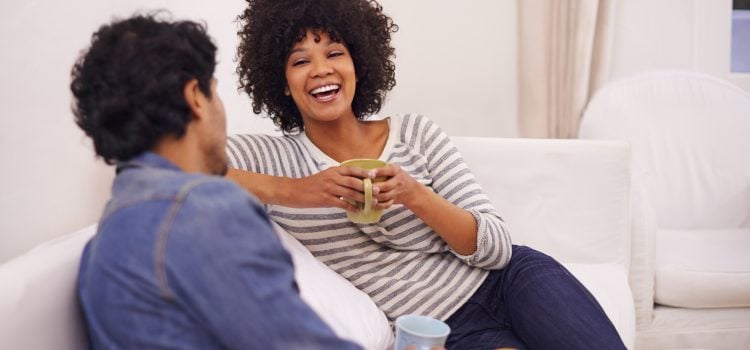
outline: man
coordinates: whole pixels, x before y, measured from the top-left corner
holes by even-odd
[[[202,25],[191,22],[170,22],[151,16],[137,16],[101,27],[93,36],[91,46],[73,67],[71,89],[75,99],[73,110],[77,123],[93,141],[96,153],[109,164],[118,164],[111,198],[104,211],[97,234],[85,247],[79,273],[79,296],[88,328],[92,348],[117,349],[179,348],[184,349],[297,349],[302,348],[351,349],[359,346],[339,339],[300,298],[294,279],[291,259],[272,229],[261,205],[239,187],[221,177],[227,172],[225,114],[213,77],[216,50]]]

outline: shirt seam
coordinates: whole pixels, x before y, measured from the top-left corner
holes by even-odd
[[[168,211],[157,232],[157,239],[154,251],[154,266],[157,285],[161,297],[169,301],[173,301],[176,299],[175,294],[169,287],[166,269],[166,249],[168,237],[176,217],[179,211],[182,207],[190,192],[197,186],[215,180],[208,178],[200,178],[191,181],[181,187],[170,206]]]

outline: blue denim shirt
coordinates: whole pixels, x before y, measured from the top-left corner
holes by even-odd
[[[95,349],[217,349],[359,349],[357,345],[340,339],[301,299],[294,278],[291,258],[272,229],[262,206],[237,185],[220,177],[186,173],[156,154],[146,153],[120,166],[114,182],[112,198],[105,208],[97,233],[85,247],[79,272],[78,291],[88,329],[91,346]]]

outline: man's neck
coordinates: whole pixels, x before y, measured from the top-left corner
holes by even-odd
[[[163,157],[185,172],[194,173],[201,172],[206,174],[205,163],[202,159],[203,155],[196,146],[194,142],[190,142],[189,138],[186,134],[184,137],[178,139],[172,136],[168,136],[161,139],[151,151]]]

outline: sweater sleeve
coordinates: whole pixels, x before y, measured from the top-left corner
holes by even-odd
[[[256,134],[236,134],[228,137],[226,150],[230,167],[262,174],[295,178],[303,177],[311,175],[317,171],[310,156],[303,147],[294,137],[284,136],[285,137]]]
[[[418,130],[420,150],[427,160],[428,170],[432,179],[432,188],[435,192],[455,205],[468,211],[474,216],[477,224],[477,248],[475,253],[471,255],[463,255],[452,252],[467,264],[487,269],[502,269],[510,259],[512,248],[511,238],[506,225],[499,215],[496,209],[484,192],[459,152],[448,136],[437,124],[426,118],[417,115],[415,128]]]
[[[264,171],[267,156],[262,151],[260,137],[250,134],[237,134],[228,136],[226,149],[229,166],[232,168],[259,173],[268,173]]]

